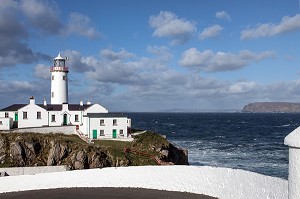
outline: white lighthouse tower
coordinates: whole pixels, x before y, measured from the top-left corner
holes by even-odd
[[[68,79],[67,75],[69,71],[68,67],[65,66],[66,59],[62,57],[61,58],[60,52],[56,58],[54,58],[53,66],[50,67],[51,77],[51,104],[57,104],[68,103]]]

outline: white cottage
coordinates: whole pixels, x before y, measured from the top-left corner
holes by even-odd
[[[30,128],[37,127],[35,128],[62,126],[76,126],[76,132],[85,135],[90,139],[113,138],[127,138],[131,127],[131,120],[123,114],[117,113],[108,113],[108,110],[99,104],[92,104],[88,101],[85,105],[82,101],[78,104],[68,104],[68,80],[67,73],[69,72],[69,68],[65,64],[66,59],[59,54],[54,60],[53,66],[50,67],[51,77],[51,104],[47,104],[45,99],[43,104],[36,104],[33,95],[30,99],[29,104],[15,104],[0,110],[0,130],[8,130],[14,128]]]

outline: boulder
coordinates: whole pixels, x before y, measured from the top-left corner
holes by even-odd
[[[10,156],[11,162],[13,166],[21,167],[26,165],[25,162],[25,151],[24,149],[19,142],[11,142],[10,145]]]

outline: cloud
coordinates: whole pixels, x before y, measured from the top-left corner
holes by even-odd
[[[21,0],[20,6],[23,13],[33,26],[41,30],[45,33],[52,34],[58,34],[63,26],[58,17],[59,15],[57,6],[52,2],[48,1],[40,0]]]
[[[182,53],[181,58],[179,62],[182,66],[189,67],[193,68],[197,70],[202,70],[207,72],[230,71],[239,69],[244,67],[251,63],[251,62],[258,61],[274,56],[274,53],[270,51],[266,51],[259,53],[254,53],[247,50],[241,51],[237,54],[222,52],[218,52],[214,53],[214,52],[210,50],[206,50],[202,52],[197,50],[196,48],[191,48]]]
[[[292,17],[286,16],[282,18],[281,22],[277,24],[271,23],[259,24],[252,28],[251,27],[246,29],[241,32],[241,37],[240,37],[242,40],[258,38],[263,37],[269,37],[293,31],[300,29],[300,14],[296,14],[296,15]]]
[[[174,44],[182,44],[189,40],[196,31],[196,27],[195,26],[192,22],[182,18],[178,18],[175,14],[169,11],[162,11],[157,15],[151,15],[149,19],[149,23],[150,27],[154,28],[153,36],[158,37],[169,37],[172,39],[171,43]]]
[[[134,57],[134,54],[128,52],[123,49],[122,48],[120,52],[115,52],[109,49],[102,49],[100,53],[102,57],[103,57],[110,60],[117,60],[122,59],[120,60],[132,58]]]
[[[50,77],[49,66],[47,66],[43,64],[39,64],[35,66],[34,69],[34,73],[35,77],[43,79],[50,80]]]
[[[216,13],[215,17],[218,19],[224,19],[228,21],[231,21],[231,16],[226,12],[224,11],[220,11]]]
[[[44,54],[32,51],[32,50],[25,41],[29,39],[29,35],[24,24],[17,18],[18,12],[18,5],[13,1],[4,1],[4,3],[0,5],[0,42],[0,67],[6,67],[13,66],[17,64],[22,63],[29,64],[41,59],[46,59],[50,56]]]
[[[62,56],[68,57],[69,58],[66,63],[67,67],[68,65],[70,69],[68,70],[72,71],[82,73],[82,72],[93,71],[93,66],[97,65],[98,62],[97,61],[93,56],[82,56],[80,52],[75,50],[67,50],[62,53]]]
[[[239,82],[234,84],[229,87],[229,93],[234,94],[238,94],[245,93],[257,90],[257,89],[259,85],[255,82],[251,81],[252,82]]]
[[[223,29],[223,27],[219,25],[215,25],[208,27],[203,30],[199,35],[199,38],[202,40],[209,38],[210,38],[218,36]]]
[[[101,37],[101,33],[94,27],[93,26],[92,22],[88,16],[78,13],[72,13],[69,15],[69,19],[66,30],[66,34],[74,34],[86,37],[90,39],[94,39],[99,38]]]

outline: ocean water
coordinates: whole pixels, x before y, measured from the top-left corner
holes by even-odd
[[[271,176],[287,179],[288,175],[288,147],[283,144],[285,136],[287,135],[300,125],[300,114],[258,114],[236,113],[130,113],[126,114],[132,119],[132,127],[140,129],[151,130],[161,134],[166,135],[168,140],[172,142],[175,146],[188,149],[189,155],[189,163],[192,165],[202,165],[233,168],[246,170]]]

